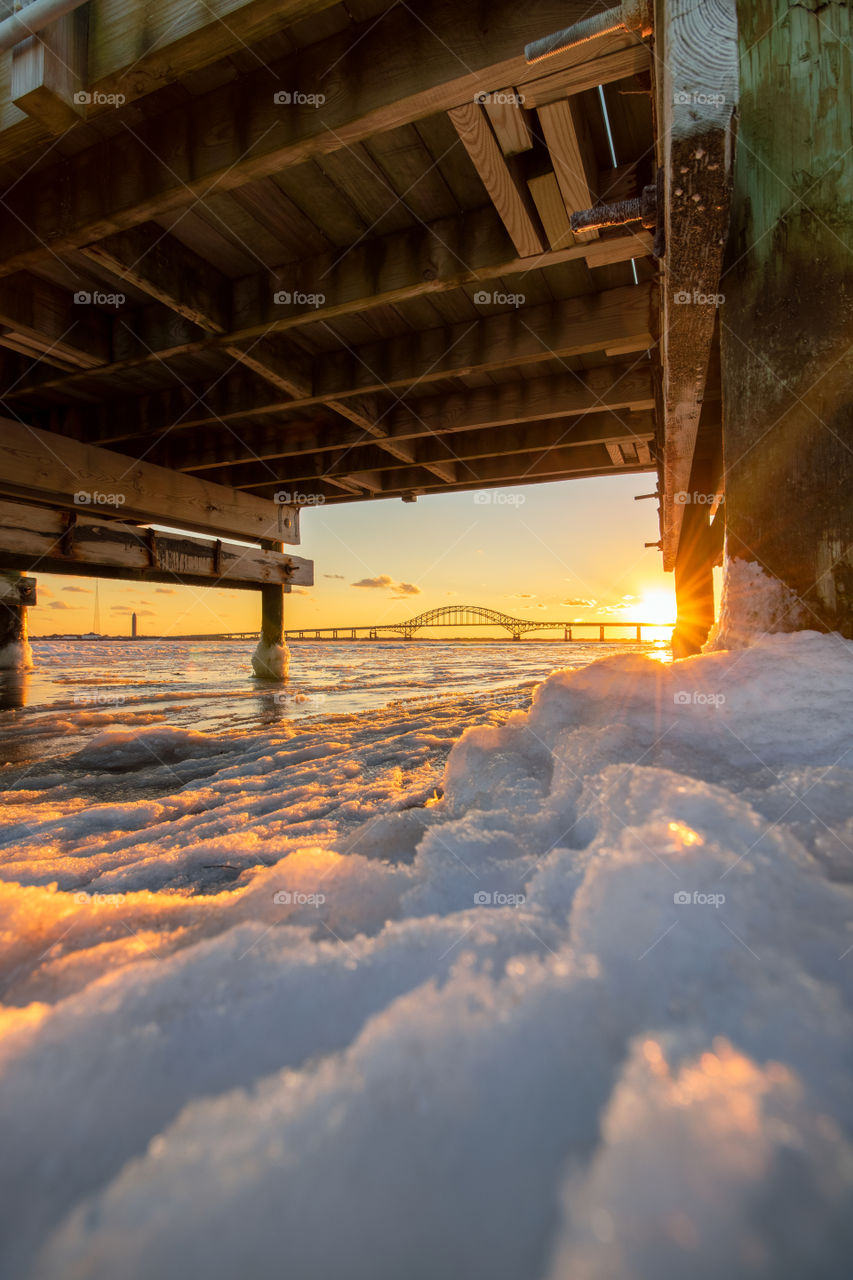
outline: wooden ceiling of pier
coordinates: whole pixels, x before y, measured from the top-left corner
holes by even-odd
[[[637,193],[653,176],[655,160],[649,49],[632,36],[610,36],[528,68],[523,45],[606,3],[427,0],[415,6],[380,0],[211,0],[201,9],[171,0],[154,7],[129,0],[91,0],[85,114],[58,133],[41,95],[14,104],[12,54],[0,55],[0,413],[24,423],[266,498],[284,489],[340,502],[655,469],[661,449],[655,410],[656,267],[649,234],[638,225],[574,238],[567,214],[580,206]]]

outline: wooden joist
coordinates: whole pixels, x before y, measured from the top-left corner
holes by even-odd
[[[489,39],[484,41],[480,14],[476,7],[429,0],[419,6],[417,23],[406,6],[393,6],[379,22],[368,22],[188,100],[178,112],[172,106],[141,121],[132,133],[125,129],[41,172],[24,177],[9,194],[0,222],[6,257],[0,270],[11,274],[48,256],[78,248],[191,203],[213,189],[227,191],[382,132],[473,101],[475,93],[506,83],[521,85],[532,78],[522,52],[525,41],[560,21],[571,21],[587,11],[585,0],[531,0],[520,8],[515,0],[493,0],[489,14]],[[579,60],[577,50],[555,56],[555,70]],[[276,103],[273,86],[287,85],[291,104]],[[318,106],[315,97],[321,90],[326,100]],[[293,101],[301,93],[308,102]]]
[[[183,585],[243,588],[267,585],[313,584],[313,561],[256,547],[162,533],[125,522],[100,518],[85,512],[63,512],[49,508],[0,500],[0,562],[9,569]]]
[[[111,355],[111,328],[109,319],[93,301],[91,295],[81,291],[76,295],[28,273],[20,273],[0,280],[0,324],[7,328],[10,334],[25,340],[26,346],[35,351],[48,363],[87,369],[108,362]]]
[[[593,186],[598,170],[585,122],[578,101],[565,99],[540,107],[538,113],[543,135],[550,153],[557,182],[568,214],[591,207],[596,201],[596,193]],[[581,242],[598,238],[598,231],[576,233],[575,239]]]
[[[400,401],[388,412],[383,411],[377,429],[385,434],[384,449],[405,458],[409,443],[423,438],[453,436],[458,433],[523,424],[547,418],[554,419],[627,410],[651,411],[654,407],[650,365],[601,367],[582,374],[561,374],[546,378],[513,381],[474,390]],[[364,428],[333,437],[325,428],[290,420],[286,424],[240,423],[239,439],[229,430],[205,432],[201,439],[183,440],[171,459],[179,469],[191,471],[226,467],[249,456],[259,460],[294,458],[368,443]],[[171,436],[165,440],[163,462],[173,441]],[[374,422],[380,414],[374,405]]]
[[[528,108],[543,106],[597,87],[649,70],[650,64],[650,54],[647,46],[638,41],[621,48],[581,63],[544,76],[524,86],[525,104]]]
[[[463,478],[471,463],[488,458],[509,458],[557,448],[578,449],[594,444],[605,444],[609,453],[612,445],[618,465],[638,459],[636,448],[624,458],[618,454],[620,445],[626,448],[653,441],[655,425],[649,412],[638,414],[595,414],[580,420],[562,419],[530,422],[520,429],[514,426],[457,434],[447,439],[430,437],[398,446],[398,457],[391,463],[372,441],[344,450],[339,458],[329,454],[302,455],[281,460],[277,469],[287,482],[295,484],[318,479],[356,478],[366,470],[391,472],[413,466],[422,467],[449,483]],[[215,473],[225,478],[230,485],[241,488],[262,487],[269,484],[267,469],[248,462]],[[579,461],[586,456],[578,452]]]
[[[30,499],[52,506],[166,524],[221,536],[274,539],[294,545],[299,543],[299,509],[293,505],[280,505],[94,446],[0,418],[0,494]]]
[[[85,249],[93,261],[119,266],[117,241],[121,240],[121,259],[133,267],[137,285],[175,311],[175,323],[164,324],[160,306],[121,314],[112,321],[113,358],[98,367],[99,376],[107,377],[131,369],[153,366],[173,356],[198,352],[212,345],[228,348],[264,336],[286,332],[323,319],[331,320],[387,305],[529,271],[530,261],[517,256],[493,208],[470,212],[465,218],[441,219],[422,228],[365,242],[342,256],[338,253],[309,258],[273,273],[264,272],[233,282],[230,308],[219,302],[214,280],[187,295],[181,286],[183,246],[166,236],[160,243],[169,266],[160,270],[156,261],[132,260],[133,247],[155,242],[157,230],[149,224],[140,236],[116,237]],[[610,265],[651,254],[650,233],[642,231],[583,244],[570,244],[537,260],[537,268],[583,259],[591,267]],[[78,378],[58,375],[53,368],[39,367],[14,373],[7,381],[15,385],[10,399],[22,399],[46,389],[72,391]],[[231,331],[220,336],[218,317],[231,310]],[[186,264],[186,278],[192,282],[195,271],[192,254]],[[319,292],[324,299],[321,307],[315,300]]]
[[[452,109],[448,114],[521,258],[541,253],[546,247],[529,193],[521,176],[501,151],[483,107],[476,101]]]

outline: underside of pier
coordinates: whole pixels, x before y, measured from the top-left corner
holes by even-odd
[[[738,84],[735,0],[602,3],[574,0],[392,3],[388,0],[166,0],[154,5],[115,0],[70,5],[26,40],[7,27],[12,4],[0,1],[0,329],[0,567],[151,575],[277,588],[311,580],[311,564],[283,552],[298,541],[300,507],[642,472],[656,474],[663,565],[676,573],[684,651],[700,644],[714,614],[709,569],[722,555],[723,464],[720,353],[720,276],[730,212]],[[252,557],[158,544],[151,523],[254,543]],[[607,12],[600,34],[580,45],[569,39],[531,62],[524,47],[574,22]]]

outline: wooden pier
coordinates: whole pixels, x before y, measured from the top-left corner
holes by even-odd
[[[784,0],[545,0],[491,0],[485,25],[480,6],[423,0],[415,11],[387,0],[211,0],[207,3],[43,0],[21,7],[0,3],[0,568],[259,589],[266,643],[284,638],[283,594],[313,580],[313,565],[284,549],[298,545],[300,512],[313,507],[646,472],[656,474],[663,566],[676,574],[678,654],[697,650],[715,617],[711,570],[724,554],[779,585],[778,627],[809,625],[853,635],[849,324],[853,293],[845,284],[851,237],[850,112],[832,110],[833,95],[850,94],[850,9],[838,0],[814,8]],[[0,602],[0,643],[18,633],[25,602],[15,586]],[[749,572],[731,575],[728,620],[749,619]],[[582,41],[571,24],[596,17],[598,34]]]

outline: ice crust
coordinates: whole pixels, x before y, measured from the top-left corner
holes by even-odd
[[[328,1280],[660,1280],[847,1276],[851,1246],[853,978],[853,643],[804,631],[667,665],[646,657],[616,657],[545,680],[527,712],[475,713],[464,698],[419,710],[337,718],[272,742],[253,734],[228,742],[184,730],[108,731],[77,754],[74,774],[25,778],[10,793],[0,872],[5,1003],[0,1010],[0,1120],[5,1273],[35,1280],[271,1277]],[[120,757],[125,796],[108,792]]]

